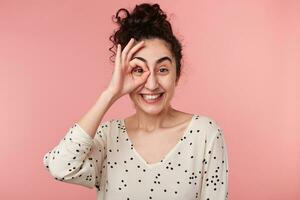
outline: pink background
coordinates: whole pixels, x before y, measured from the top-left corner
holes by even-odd
[[[159,1],[162,8],[169,14],[175,32],[184,45],[183,73],[173,101],[174,107],[187,112],[207,115],[216,120],[223,129],[228,147],[229,161],[229,197],[233,200],[267,200],[293,200],[300,199],[300,157],[299,152],[300,76],[300,5],[299,1],[264,0],[232,1],[214,0],[186,1]],[[109,60],[111,54],[108,50],[111,44],[108,38],[115,27],[110,18],[120,7],[131,8],[139,1],[68,1],[26,1],[0,0],[0,77],[1,143],[0,147],[1,165],[0,199],[28,199],[32,200],[75,199],[96,199],[96,190],[86,188],[57,181],[47,172],[42,163],[43,155],[57,144],[69,127],[91,107],[102,90],[108,85],[113,67]],[[127,116],[134,112],[129,99],[127,95],[113,105],[105,115],[104,120]]]

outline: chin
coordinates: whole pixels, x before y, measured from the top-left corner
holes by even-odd
[[[148,108],[150,109],[146,108],[140,108],[143,112],[148,114],[151,115],[157,115],[161,113],[164,109],[162,108],[152,109]]]
[[[143,112],[151,115],[155,115],[161,113],[166,107],[166,105],[165,104],[155,105],[148,105],[144,103],[138,102],[135,107],[137,108],[135,109],[138,109]]]

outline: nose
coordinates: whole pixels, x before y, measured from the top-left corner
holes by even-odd
[[[158,86],[157,77],[153,74],[155,73],[150,73],[150,74],[147,79],[145,84],[144,87],[150,90],[155,90]]]

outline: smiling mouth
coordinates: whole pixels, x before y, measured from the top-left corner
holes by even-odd
[[[149,104],[152,104],[157,103],[161,100],[164,93],[164,92],[162,93],[153,95],[141,94],[139,95],[142,97],[143,101]]]

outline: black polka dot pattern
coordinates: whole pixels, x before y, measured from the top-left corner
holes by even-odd
[[[46,167],[51,173],[52,176],[57,180],[69,183],[81,185],[90,188],[96,187],[100,191],[100,186],[103,161],[106,156],[105,147],[106,149],[106,144],[104,136],[101,132],[101,127],[98,128],[94,139],[92,139],[76,122],[69,130],[65,136],[58,145],[44,155],[43,162]]]
[[[147,163],[135,148],[128,135],[126,127],[123,119],[114,119],[100,124],[93,139],[76,123],[70,128],[68,132],[58,145],[44,155],[43,161],[46,168],[56,180],[74,184],[78,184],[90,188],[96,187],[99,198],[104,196],[108,199],[180,199],[219,200],[228,199],[228,166],[227,149],[222,129],[218,126],[214,120],[206,116],[194,114],[188,126],[180,139],[175,146],[156,163]]]

